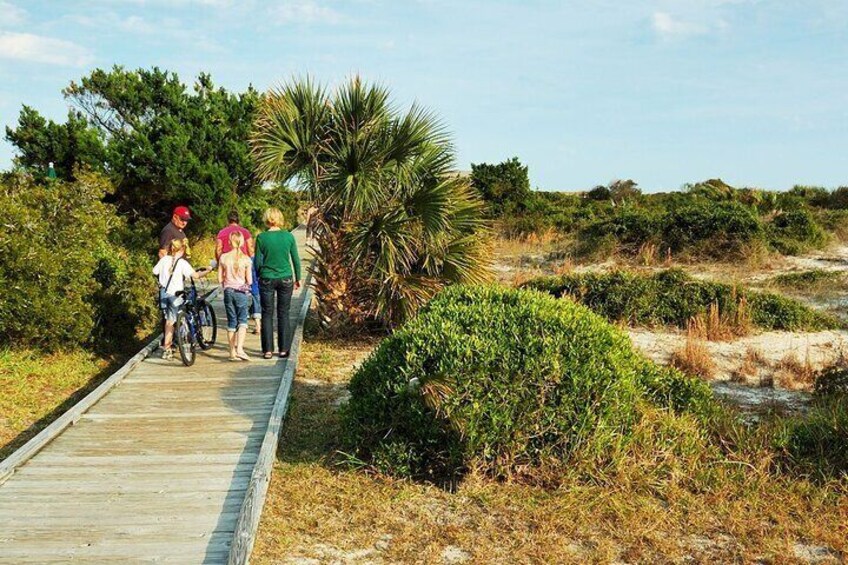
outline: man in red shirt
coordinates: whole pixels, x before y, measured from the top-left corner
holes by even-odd
[[[235,231],[240,231],[244,238],[244,245],[241,250],[246,254],[252,257],[254,254],[254,241],[250,232],[239,224],[239,215],[237,211],[233,210],[228,215],[228,226],[219,231],[216,238],[216,260],[220,260],[221,255],[232,250],[229,240],[230,234]]]

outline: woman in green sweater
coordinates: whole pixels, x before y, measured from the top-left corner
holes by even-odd
[[[274,336],[273,317],[276,309],[278,355],[282,358],[288,357],[289,311],[293,290],[300,288],[301,272],[301,264],[294,236],[287,230],[283,229],[285,219],[278,208],[269,208],[264,214],[264,220],[269,229],[256,237],[256,248],[255,259],[259,280],[260,299],[262,312],[261,329],[261,341],[264,359],[272,359],[274,350]]]

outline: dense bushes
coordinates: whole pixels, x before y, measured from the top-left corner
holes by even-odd
[[[772,192],[746,188],[737,189],[716,178],[704,182],[686,186],[683,192],[641,194],[634,181],[618,181],[581,193],[521,192],[505,207],[490,197],[501,233],[507,237],[525,237],[535,233],[556,231],[568,242],[570,254],[580,257],[595,257],[613,254],[642,255],[648,245],[662,256],[669,253],[687,259],[727,260],[758,256],[765,250],[791,255],[824,246],[831,237],[847,238],[848,188],[844,187],[831,192],[821,188],[799,187],[787,192]]]
[[[664,230],[663,236],[664,242],[673,252],[682,252],[687,250],[713,257],[725,257],[729,254],[738,255],[748,247],[763,238],[763,226],[754,212],[749,208],[735,202],[715,202],[705,200],[693,202],[670,211],[663,222]]]
[[[587,308],[565,301],[560,301],[536,292],[495,287],[454,287],[442,291],[419,315],[386,339],[356,373],[350,385],[352,396],[346,416],[355,454],[387,473],[436,479],[453,476],[472,465],[495,476],[552,477],[577,454],[602,464],[613,449],[622,449],[648,401],[678,409],[708,410],[711,401],[708,387],[673,370],[655,366],[634,352],[627,337]]]
[[[3,259],[0,263],[0,283],[5,291],[0,306],[0,333],[12,344],[36,345],[48,349],[68,348],[82,344],[103,345],[114,344],[133,337],[138,329],[155,317],[154,290],[148,256],[125,249],[120,238],[124,225],[112,206],[103,203],[102,199],[112,188],[101,176],[80,173],[76,182],[68,183],[60,181],[38,184],[25,176],[8,175],[0,181],[0,226],[0,245],[3,249]]]
[[[759,293],[738,288],[726,284],[697,280],[679,269],[670,269],[651,275],[639,274],[620,271],[609,273],[575,273],[558,276],[538,278],[525,283],[525,287],[546,292],[556,297],[568,296],[610,320],[636,325],[672,325],[685,328],[692,317],[705,313],[715,303],[722,314],[732,317],[737,314],[743,299],[753,324],[761,329],[792,330],[816,330],[839,327],[834,319],[809,308],[797,301],[771,293]]]

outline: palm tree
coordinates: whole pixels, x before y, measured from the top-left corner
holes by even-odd
[[[252,150],[261,178],[282,183],[295,183],[307,194],[315,209],[307,227],[317,244],[313,278],[323,320],[337,327],[375,321],[388,327],[404,321],[443,286],[452,283],[480,283],[489,278],[489,232],[483,216],[483,201],[467,179],[455,174],[455,154],[448,134],[433,114],[414,104],[405,114],[391,106],[386,88],[364,84],[358,77],[353,77],[332,94],[309,79],[297,80],[268,92],[261,103],[252,140]]]

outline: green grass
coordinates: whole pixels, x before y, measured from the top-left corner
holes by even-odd
[[[5,349],[0,351],[0,461],[6,457],[36,434],[98,384],[115,368],[115,361],[82,351],[73,351],[45,354],[32,350],[17,350]]]

